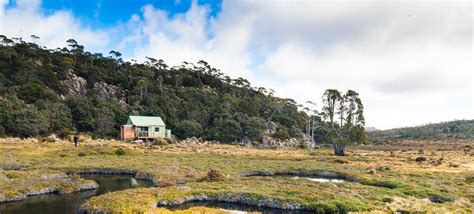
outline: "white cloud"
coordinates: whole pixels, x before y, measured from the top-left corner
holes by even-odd
[[[464,118],[474,118],[474,108],[471,102],[473,95],[470,91],[472,84],[472,12],[470,2],[438,3],[434,2],[406,3],[394,2],[376,3],[364,2],[356,3],[336,2],[332,3],[290,2],[279,1],[275,2],[258,1],[251,5],[247,1],[239,2],[232,1],[228,7],[238,11],[251,11],[246,13],[251,15],[259,14],[250,28],[253,46],[262,47],[263,61],[254,69],[258,76],[257,81],[276,89],[279,95],[294,98],[300,102],[310,99],[318,102],[323,91],[328,88],[354,89],[360,92],[366,103],[367,125],[385,128]]]
[[[81,24],[71,11],[62,10],[56,11],[50,15],[46,15],[42,10],[41,5],[39,0],[19,0],[15,1],[16,5],[11,8],[6,9],[7,0],[1,0],[4,2],[0,4],[0,33],[10,37],[22,37],[25,41],[30,41],[30,35],[36,35],[40,37],[39,43],[50,48],[62,47],[66,46],[66,40],[72,38],[84,45],[90,50],[101,50],[108,44],[108,36],[106,30],[93,30]]]

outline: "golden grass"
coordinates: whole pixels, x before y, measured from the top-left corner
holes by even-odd
[[[329,205],[354,199],[360,202],[355,208],[384,211],[393,208],[418,210],[412,203],[418,204],[427,211],[432,207],[438,209],[471,211],[464,202],[474,202],[474,186],[466,182],[466,176],[474,175],[474,158],[471,153],[467,153],[462,150],[464,144],[474,145],[473,141],[448,141],[447,146],[440,142],[427,142],[427,146],[422,146],[424,141],[410,142],[400,142],[396,145],[349,148],[347,157],[334,157],[330,149],[320,149],[310,156],[305,150],[268,150],[229,145],[203,144],[155,146],[151,147],[105,140],[88,140],[75,149],[71,142],[42,143],[12,139],[0,139],[0,163],[6,166],[23,166],[27,170],[38,170],[46,167],[63,171],[92,168],[131,169],[151,174],[159,181],[173,183],[178,180],[194,181],[205,176],[210,169],[216,169],[230,176],[230,180],[216,185],[221,189],[231,192],[250,192],[258,196],[273,197],[280,195],[286,200],[298,201],[302,203],[319,202]],[[140,210],[156,202],[156,193],[163,190],[155,188],[128,190],[92,198],[91,206],[98,209],[107,208],[122,212]],[[356,182],[337,184],[329,184],[291,181],[274,178],[241,178],[240,174],[253,171],[287,172],[304,171],[332,171],[342,173],[354,178]],[[437,204],[425,200],[431,194],[444,195],[454,198],[453,202]],[[188,183],[197,192],[207,190],[216,184],[200,183]],[[415,162],[415,157],[426,156],[427,161],[420,163]],[[125,155],[117,156],[114,151],[119,148],[125,149]],[[384,150],[397,148],[392,154]],[[140,201],[128,201],[124,198],[132,198]],[[385,202],[386,198],[394,199],[391,203]],[[439,164],[433,163],[443,157]],[[454,168],[451,163],[455,163],[459,166]],[[418,154],[421,147],[424,154]],[[317,197],[318,193],[326,198]],[[85,153],[81,158],[78,153]]]

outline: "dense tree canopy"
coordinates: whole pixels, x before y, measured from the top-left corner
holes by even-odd
[[[55,133],[64,135],[72,131],[85,132],[101,137],[118,138],[120,125],[126,122],[127,115],[161,116],[169,128],[175,131],[178,138],[195,136],[226,142],[238,141],[244,139],[259,140],[269,121],[278,124],[279,138],[297,137],[304,132],[307,115],[299,110],[293,100],[274,97],[271,89],[255,88],[246,80],[242,78],[233,79],[202,60],[196,64],[185,62],[178,66],[167,66],[163,60],[148,57],[146,62],[142,63],[123,61],[119,52],[110,50],[110,56],[85,51],[84,47],[72,39],[67,41],[68,47],[51,50],[19,40],[15,41],[0,35],[0,131],[0,135],[19,136],[23,137],[45,135]],[[38,36],[35,41],[42,40]]]
[[[413,127],[409,127],[392,129],[380,131],[373,131],[368,133],[369,138],[377,143],[384,142],[392,140],[413,139],[436,139],[449,138],[470,139],[474,139],[474,120],[458,120],[454,121],[446,122],[439,123],[429,124]]]

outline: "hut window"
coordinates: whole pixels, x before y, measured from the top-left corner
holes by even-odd
[[[159,132],[160,130],[159,126],[158,128],[157,126],[155,129],[155,132]]]

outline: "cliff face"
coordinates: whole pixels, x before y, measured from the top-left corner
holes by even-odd
[[[67,87],[67,95],[70,96],[85,96],[87,92],[86,85],[87,87],[87,82],[84,78],[80,77],[75,74],[74,73],[72,69],[69,69],[66,73],[66,77],[68,78],[60,82],[66,89]]]
[[[88,81],[82,77],[76,75],[72,69],[66,70],[66,79],[61,81],[61,83],[67,90],[67,96],[87,96],[88,91],[91,91],[101,97],[115,100],[119,102],[122,107],[127,107],[125,96],[126,92],[117,86],[105,83],[106,82],[95,82],[91,90],[87,88]]]

